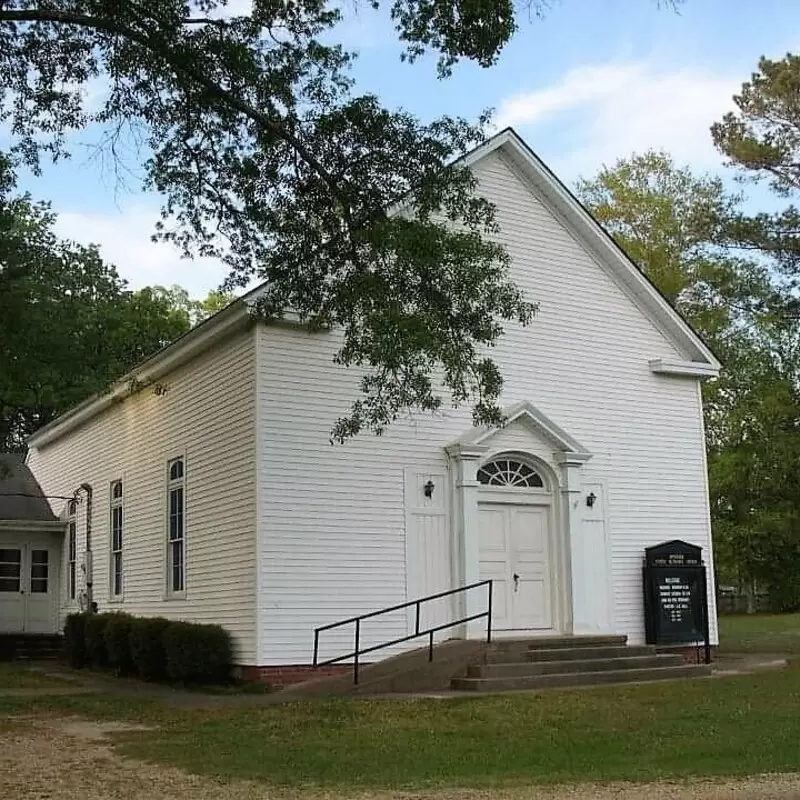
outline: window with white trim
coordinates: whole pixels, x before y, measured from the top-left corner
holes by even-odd
[[[167,493],[168,509],[168,543],[167,566],[167,581],[168,591],[174,593],[184,592],[185,586],[185,466],[183,457],[168,462],[168,489]]]
[[[77,572],[77,500],[70,500],[68,506],[68,522],[67,526],[68,534],[68,583],[67,588],[69,600],[76,600]]]
[[[110,590],[112,598],[119,599],[123,596],[123,485],[121,479],[111,483],[110,496],[110,520],[111,542],[110,575]]]
[[[545,484],[540,474],[530,466],[522,461],[511,457],[500,457],[491,460],[479,468],[477,478],[482,485],[521,488],[545,488]]]

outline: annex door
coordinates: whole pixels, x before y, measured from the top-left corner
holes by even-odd
[[[20,633],[25,631],[25,590],[23,584],[23,554],[24,548],[23,544],[17,545],[3,544],[0,548],[0,633]]]
[[[537,505],[482,502],[479,507],[481,546],[480,553],[481,579],[493,579],[493,627],[497,630],[550,630],[554,627],[551,592],[550,533],[549,529],[550,507],[546,505]]]
[[[57,567],[54,548],[20,543],[0,545],[0,633],[52,633],[56,630],[57,578],[55,571]]]

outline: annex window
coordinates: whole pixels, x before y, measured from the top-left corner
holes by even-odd
[[[110,500],[110,520],[111,542],[110,579],[111,596],[118,599],[122,597],[123,591],[123,483],[119,480],[111,483]]]
[[[167,577],[168,591],[176,593],[183,592],[185,588],[185,467],[183,458],[179,458],[168,462],[168,536]]]
[[[45,549],[32,549],[31,554],[30,577],[30,590],[32,594],[45,594],[48,592],[49,570],[49,551]]]
[[[520,488],[544,488],[545,484],[539,473],[527,464],[517,459],[506,457],[501,457],[492,460],[483,465],[478,471],[477,476],[479,482],[484,485]]]
[[[7,548],[5,549],[0,549],[0,592],[19,593],[21,586],[22,550],[17,548]]]
[[[77,500],[71,500],[68,505],[68,523],[67,527],[68,533],[68,583],[67,587],[69,600],[74,600],[76,597],[77,575]]]

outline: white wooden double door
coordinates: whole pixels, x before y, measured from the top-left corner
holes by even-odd
[[[551,513],[551,505],[522,502],[479,502],[480,554],[480,579],[493,579],[493,626],[496,631],[547,631],[555,628],[552,592]]]
[[[47,545],[11,540],[0,540],[0,633],[53,633],[57,628],[56,609],[58,589],[58,566],[56,549]]]

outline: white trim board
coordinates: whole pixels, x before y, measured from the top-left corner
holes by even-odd
[[[650,369],[652,373],[697,378],[709,378],[716,377],[719,373],[719,368],[713,365],[701,362],[693,361],[683,361],[663,359],[659,358],[648,361]]]
[[[66,530],[66,521],[60,520],[48,521],[26,520],[6,520],[0,519],[0,531],[8,531],[24,533],[40,532],[45,533],[52,533],[54,532],[63,534]]]

